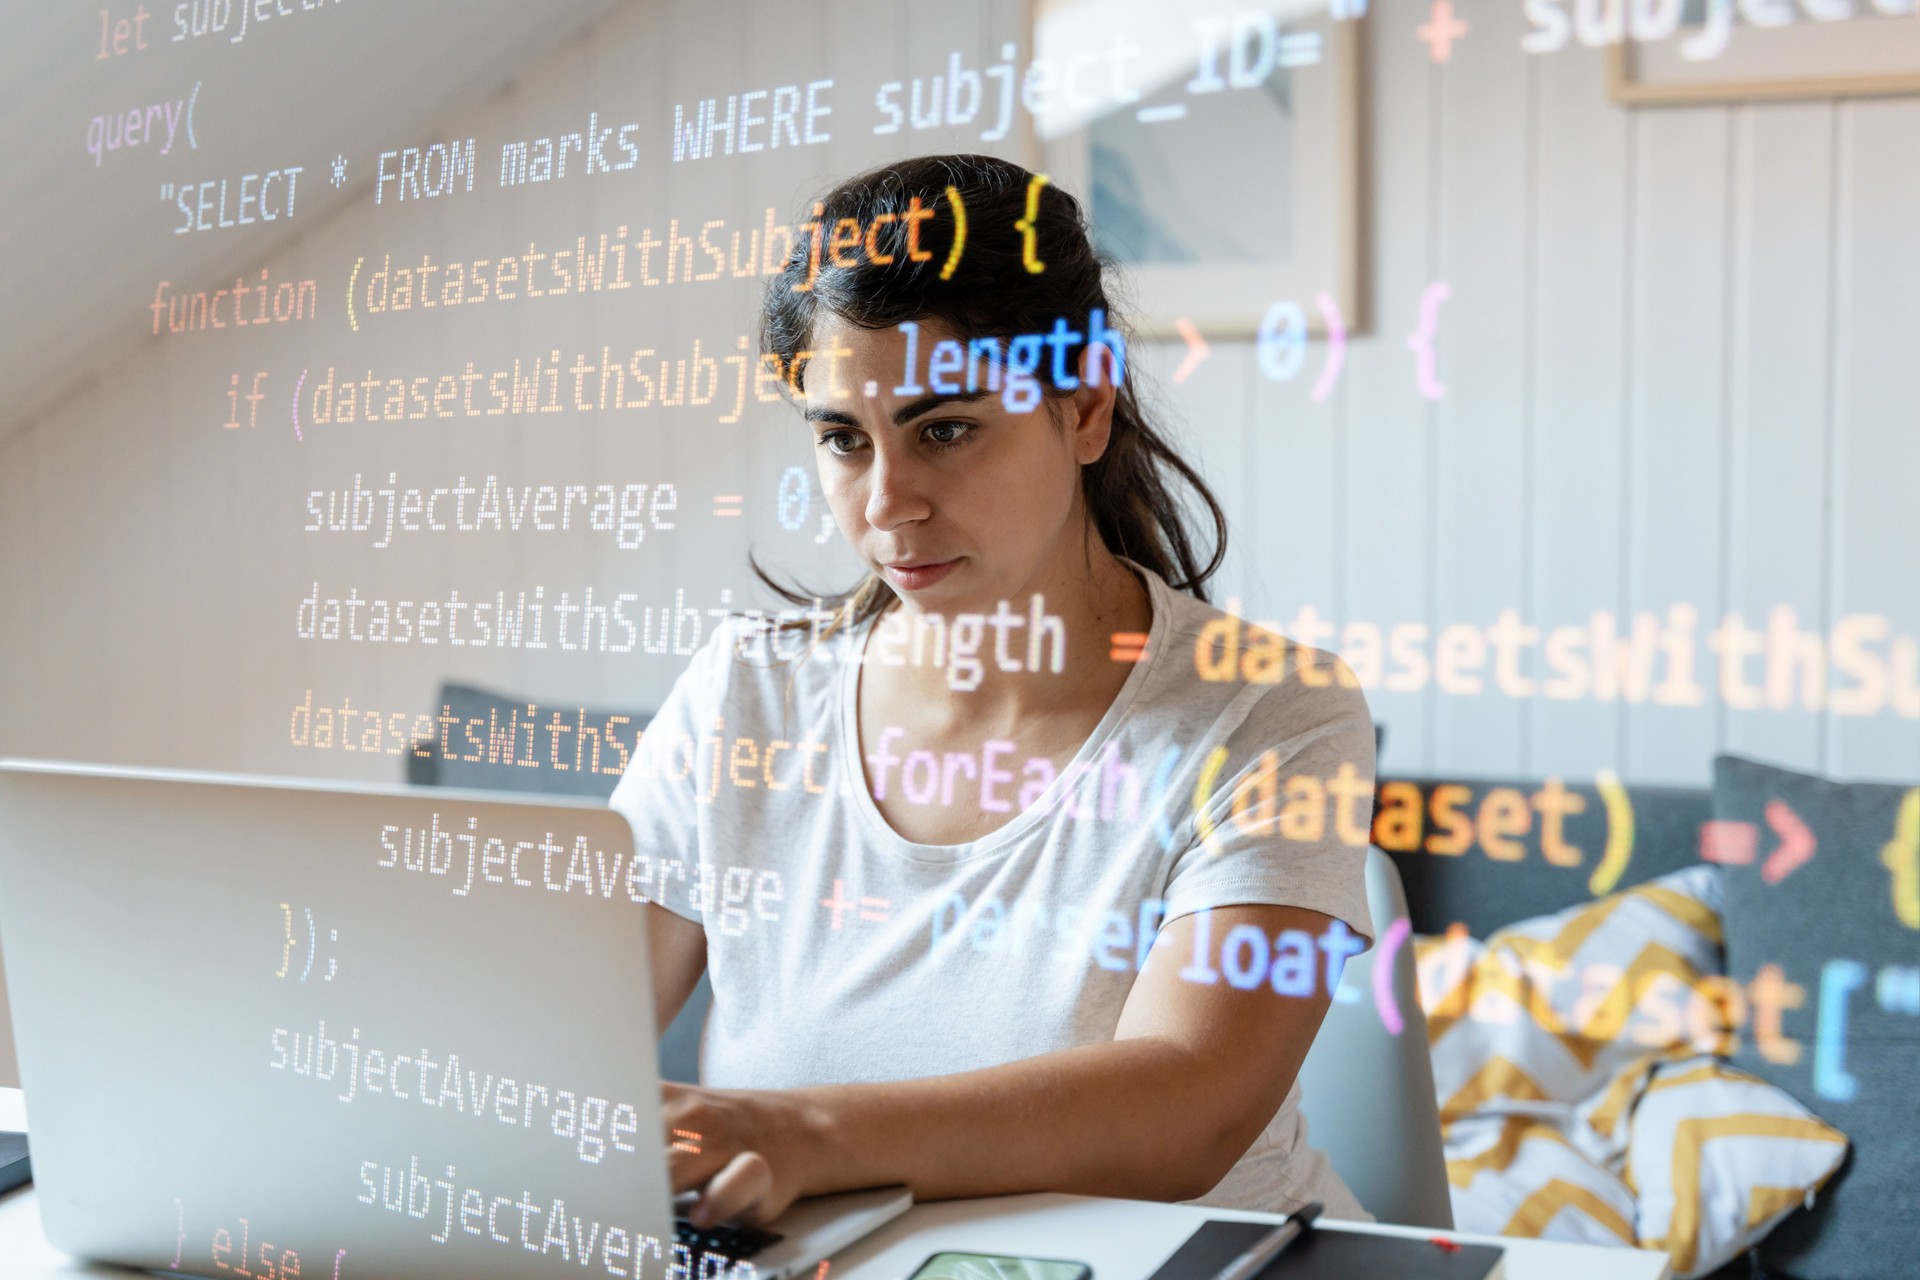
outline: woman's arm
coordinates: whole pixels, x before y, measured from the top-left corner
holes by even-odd
[[[786,1091],[722,1091],[665,1086],[666,1124],[702,1134],[699,1151],[670,1154],[674,1188],[705,1187],[692,1216],[698,1224],[732,1218],[764,1223],[801,1195],[903,1182],[919,1200],[1045,1191],[1159,1200],[1191,1199],[1209,1192],[1248,1149],[1285,1099],[1330,1002],[1324,955],[1318,955],[1312,996],[1280,997],[1264,982],[1250,990],[1188,981],[1179,972],[1192,958],[1196,916],[1185,916],[1165,925],[1128,998],[1112,1042],[1083,1046],[967,1073],[892,1083],[827,1086]],[[1236,924],[1249,924],[1271,937],[1288,928],[1321,936],[1332,922],[1322,913],[1294,907],[1236,906],[1212,911],[1213,950]]]
[[[653,1000],[658,1033],[664,1033],[685,1004],[706,968],[706,940],[703,927],[679,916],[654,902],[646,907]]]

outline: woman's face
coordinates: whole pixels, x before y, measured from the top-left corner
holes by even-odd
[[[1044,401],[1029,412],[1011,412],[996,391],[974,395],[896,394],[895,388],[910,381],[925,386],[928,354],[935,342],[954,335],[923,323],[911,380],[906,369],[907,337],[897,328],[866,331],[828,314],[816,324],[803,405],[812,433],[822,487],[843,535],[865,562],[909,604],[933,613],[992,612],[1001,599],[1022,607],[1032,592],[1058,593],[1063,574],[1082,564],[1087,515],[1080,499],[1080,467],[1100,456],[1107,444],[1113,395],[1110,385]]]

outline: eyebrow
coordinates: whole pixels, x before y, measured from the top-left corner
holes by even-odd
[[[896,409],[891,416],[894,425],[900,426],[942,405],[973,403],[996,393],[986,388],[969,392],[929,395],[909,402]],[[804,413],[805,420],[810,423],[827,422],[849,426],[860,425],[854,417],[844,412],[822,406],[810,406]]]

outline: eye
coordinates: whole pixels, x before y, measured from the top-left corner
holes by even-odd
[[[856,451],[860,443],[860,438],[856,433],[848,431],[830,431],[822,433],[818,438],[817,444],[825,448],[836,457],[845,457]]]
[[[975,424],[956,421],[929,423],[923,430],[929,442],[937,448],[946,449],[957,447],[975,430]]]

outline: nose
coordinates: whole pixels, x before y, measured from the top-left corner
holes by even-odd
[[[868,474],[868,489],[865,514],[869,527],[886,532],[906,524],[925,519],[931,514],[931,506],[924,488],[924,477],[910,459],[893,453],[885,448],[876,448]]]

